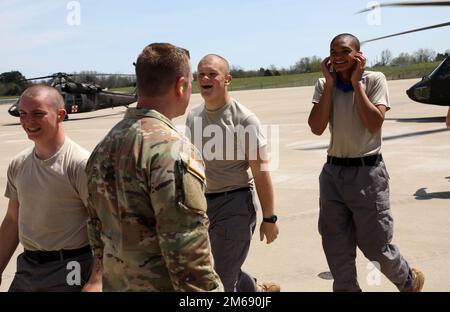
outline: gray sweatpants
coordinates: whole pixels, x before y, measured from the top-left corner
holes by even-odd
[[[80,292],[82,288],[89,278],[91,271],[93,258],[91,253],[89,253],[61,261],[54,261],[42,264],[30,259],[23,253],[17,257],[17,271],[8,292]],[[70,262],[76,262],[75,264]]]
[[[256,211],[253,199],[254,198],[253,191],[240,191],[207,200],[208,207],[207,212],[210,222],[209,232],[212,252],[215,264],[215,268],[224,286],[225,292],[256,292],[257,290],[255,279],[241,270],[241,268],[248,254],[251,240],[256,224]]]
[[[402,256],[396,246],[391,244],[393,233],[393,220],[390,209],[389,194],[389,176],[383,161],[375,166],[348,167],[325,164],[320,177],[320,204],[319,231],[322,236],[322,243],[329,267],[334,278],[333,291],[361,291],[358,284],[355,263],[357,246],[370,261],[380,264],[381,271],[400,291],[411,287],[411,271],[409,265]]]

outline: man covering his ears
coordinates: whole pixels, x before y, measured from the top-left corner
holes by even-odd
[[[365,71],[366,60],[360,49],[360,41],[352,34],[340,34],[330,42],[330,55],[322,63],[322,71],[325,77],[318,80],[313,98],[313,106],[308,121],[312,132],[320,136],[330,124],[331,139],[326,162],[320,175],[320,203],[319,230],[322,237],[322,244],[334,280],[333,291],[360,291],[355,264],[357,246],[369,260],[378,264],[381,271],[400,291],[418,292],[423,288],[424,276],[422,272],[411,267],[401,254],[398,247],[391,243],[393,236],[393,219],[391,214],[389,196],[389,176],[381,152],[382,139],[381,132],[385,116],[390,107],[386,78],[382,73]],[[329,71],[332,65],[335,71]]]

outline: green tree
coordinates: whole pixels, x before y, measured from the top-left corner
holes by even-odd
[[[13,71],[9,72],[5,72],[0,75],[0,95],[7,96],[18,96],[27,88],[29,84],[24,76],[18,71]]]

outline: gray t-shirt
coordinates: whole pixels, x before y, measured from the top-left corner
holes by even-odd
[[[333,90],[332,108],[329,123],[329,127],[331,134],[331,139],[328,151],[328,155],[342,158],[350,158],[367,156],[381,153],[382,133],[381,129],[375,133],[371,133],[363,124],[359,116],[353,91],[349,92],[344,92],[336,88]],[[387,81],[383,73],[366,71],[363,75],[363,81],[369,100],[375,105],[383,105],[390,109]],[[324,90],[325,78],[320,78],[316,84],[315,91],[312,102],[315,104],[319,103]]]
[[[225,106],[216,111],[208,111],[203,104],[191,110],[188,115],[186,121],[186,135],[201,152],[206,166],[207,189],[206,193],[216,193],[228,191],[245,187],[253,186],[253,179],[249,167],[249,160],[256,160],[258,148],[266,146],[267,142],[258,118],[247,108],[234,99],[231,99]]]
[[[76,249],[88,245],[87,229],[86,228],[88,216],[86,207],[88,195],[86,175],[84,169],[90,153],[66,137],[64,144],[56,154],[47,160],[41,160],[36,156],[34,148],[30,148],[17,155],[10,163],[7,175],[8,179],[5,196],[10,199],[15,199],[19,201],[19,239],[25,249],[50,251],[65,249]]]

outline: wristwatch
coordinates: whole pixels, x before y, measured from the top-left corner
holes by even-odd
[[[263,218],[263,222],[269,223],[273,223],[275,224],[277,222],[278,218],[276,215],[272,215],[271,217],[267,218]]]

